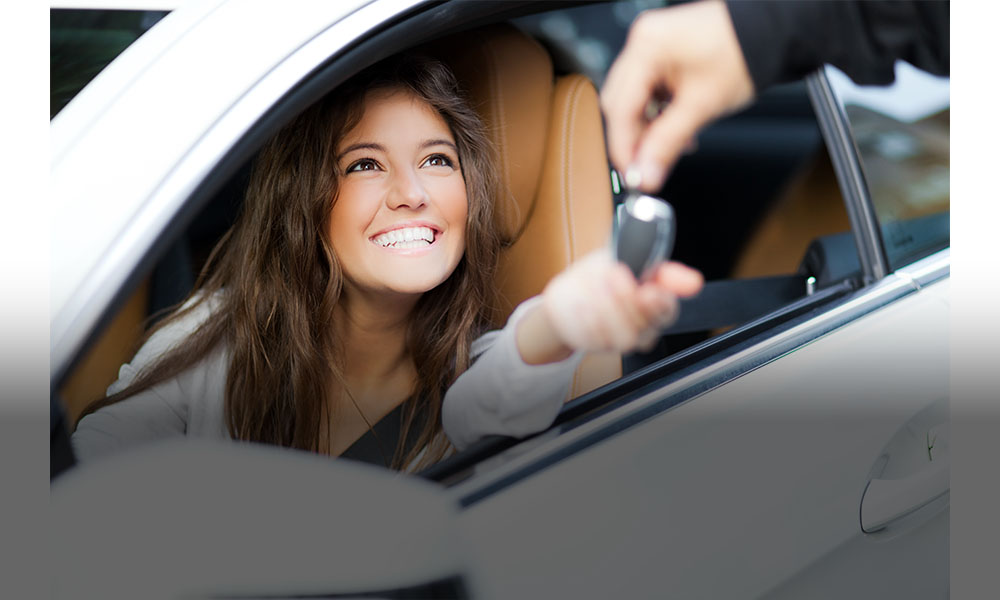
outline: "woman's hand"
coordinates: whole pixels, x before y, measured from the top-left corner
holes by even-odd
[[[627,266],[614,260],[606,248],[593,252],[574,263],[550,281],[543,292],[541,305],[523,318],[516,331],[518,348],[524,361],[531,365],[562,360],[576,350],[626,352],[651,349],[659,337],[660,331],[675,321],[678,314],[678,298],[696,295],[704,284],[700,272],[676,262],[661,263],[647,280],[638,283]]]

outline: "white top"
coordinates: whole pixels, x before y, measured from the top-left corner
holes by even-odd
[[[496,434],[521,437],[540,431],[550,426],[569,395],[573,374],[583,355],[581,351],[560,362],[538,365],[524,363],[516,346],[514,334],[517,324],[529,308],[541,300],[536,296],[518,306],[503,329],[488,332],[473,342],[471,349],[473,364],[447,391],[442,408],[443,429],[453,445],[460,450],[486,435]],[[72,445],[77,458],[82,462],[140,444],[176,436],[230,439],[224,420],[224,392],[229,359],[227,348],[219,348],[192,368],[147,390],[84,417],[72,436]],[[212,299],[200,306],[187,317],[160,330],[145,343],[130,363],[121,366],[118,379],[106,390],[109,395],[122,390],[134,380],[141,370],[170,348],[182,341],[206,319],[218,302]]]

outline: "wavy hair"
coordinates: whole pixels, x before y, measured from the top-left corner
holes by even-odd
[[[328,452],[331,388],[349,396],[344,380],[343,360],[333,316],[343,290],[344,274],[329,238],[328,220],[341,182],[336,163],[337,142],[362,119],[367,95],[378,90],[406,90],[429,104],[442,116],[455,138],[468,201],[465,253],[453,273],[440,285],[422,295],[410,316],[405,347],[418,374],[411,395],[403,404],[401,434],[390,465],[394,468],[421,468],[443,458],[451,448],[441,429],[441,404],[445,390],[469,365],[470,342],[486,329],[497,299],[494,277],[502,241],[494,225],[494,208],[501,187],[494,153],[481,120],[463,97],[451,70],[436,60],[411,56],[388,59],[360,73],[295,118],[264,145],[255,160],[241,214],[212,251],[189,298],[145,337],[184,318],[209,299],[218,298],[206,320],[178,346],[163,354],[126,389],[90,404],[84,414],[130,397],[188,369],[222,346],[229,351],[224,407],[228,432],[234,439],[280,445],[317,452]]]

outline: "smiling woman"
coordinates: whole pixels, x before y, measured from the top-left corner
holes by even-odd
[[[582,351],[636,348],[677,311],[675,294],[695,293],[701,278],[674,263],[641,285],[603,252],[581,260],[556,277],[542,296],[524,301],[500,331],[485,332],[496,307],[494,276],[502,243],[494,223],[494,202],[501,191],[493,153],[480,119],[465,102],[450,71],[437,61],[411,57],[387,60],[363,72],[294,119],[263,147],[254,165],[242,214],[213,252],[192,294],[178,310],[156,327],[131,363],[123,366],[107,397],[89,406],[73,437],[76,454],[84,460],[149,440],[181,435],[263,442],[405,469],[421,469],[486,434],[527,435],[549,426],[565,400]]]

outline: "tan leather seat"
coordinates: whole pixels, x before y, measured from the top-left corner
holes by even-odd
[[[131,359],[144,332],[150,293],[150,280],[142,282],[66,379],[58,393],[63,403],[68,425],[72,430],[83,410],[93,401],[104,396],[108,386],[115,381],[121,365]]]
[[[488,127],[500,157],[500,170],[510,193],[500,207],[499,225],[513,244],[503,253],[497,281],[504,303],[495,323],[501,326],[518,303],[540,293],[549,280],[576,259],[607,243],[611,232],[613,207],[611,184],[596,89],[588,78],[576,73],[554,78],[551,58],[538,42],[511,26],[499,25],[466,32],[435,42],[428,50],[450,65]],[[621,356],[615,353],[593,353],[585,357],[574,379],[572,398],[621,377]]]

